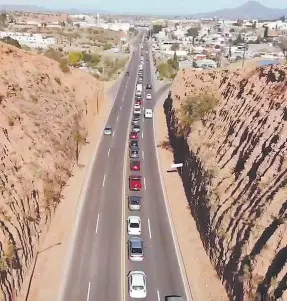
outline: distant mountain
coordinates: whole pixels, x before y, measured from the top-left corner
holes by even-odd
[[[225,19],[230,19],[234,20],[239,19],[275,19],[287,14],[287,9],[271,8],[265,6],[256,1],[249,1],[244,4],[235,8],[219,10],[206,13],[200,13],[191,15],[190,17],[199,18],[211,18],[215,17]]]
[[[104,10],[98,9],[77,9],[73,8],[61,9],[47,8],[42,6],[32,5],[15,5],[3,4],[1,5],[0,6],[0,11],[12,11],[35,12],[60,12],[72,14],[94,13],[108,13],[110,12]]]

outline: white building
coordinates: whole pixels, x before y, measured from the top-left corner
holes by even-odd
[[[21,44],[36,48],[48,48],[49,45],[55,45],[57,42],[56,38],[43,36],[42,34],[30,34],[26,33],[10,32],[5,32],[1,31],[0,34],[0,38],[9,37],[13,39],[18,41]]]

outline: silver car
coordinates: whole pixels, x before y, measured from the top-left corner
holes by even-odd
[[[104,130],[104,135],[112,135],[112,127],[110,126],[106,126]]]
[[[128,244],[128,249],[129,259],[132,261],[143,261],[144,257],[144,251],[143,242],[141,238],[137,237],[133,237],[129,239]]]
[[[139,159],[140,157],[139,152],[139,148],[135,147],[132,147],[130,150],[130,154],[129,152],[130,158],[135,159]]]
[[[128,199],[128,204],[129,210],[134,211],[139,211],[141,207],[141,197],[139,196],[129,196]]]
[[[133,125],[132,130],[134,132],[139,133],[141,130],[139,125],[137,124],[138,125]]]

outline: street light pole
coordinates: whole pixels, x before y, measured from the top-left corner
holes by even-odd
[[[242,66],[243,69],[245,61],[246,48],[246,44],[244,40],[244,49],[243,53]]]

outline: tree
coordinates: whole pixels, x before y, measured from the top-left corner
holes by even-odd
[[[5,24],[7,20],[7,16],[6,13],[1,13],[0,16],[0,24],[3,25]]]
[[[72,65],[76,65],[77,64],[82,60],[83,54],[80,52],[71,52],[68,56],[69,61]]]
[[[284,56],[287,61],[287,37],[280,37],[278,41],[278,45],[283,53]]]
[[[158,24],[154,24],[152,28],[152,34],[156,34],[160,32],[162,30],[163,26],[163,25]]]
[[[80,147],[82,145],[86,143],[86,139],[82,133],[81,131],[80,120],[80,115],[78,114],[74,114],[73,118],[74,120],[74,122],[73,137],[76,145],[75,150],[76,163],[78,164],[79,159]]]
[[[193,40],[192,39],[193,46],[194,44],[195,38],[198,36],[199,32],[199,28],[197,27],[192,27],[194,28],[189,28],[186,33],[185,36],[191,36]]]
[[[9,37],[3,37],[5,38],[1,39],[0,40],[5,43],[16,47],[20,49],[21,49],[21,46],[17,40],[13,39],[12,38],[8,36]]]
[[[177,43],[171,45],[171,49],[172,51],[176,51],[179,50],[179,44],[175,44]]]

